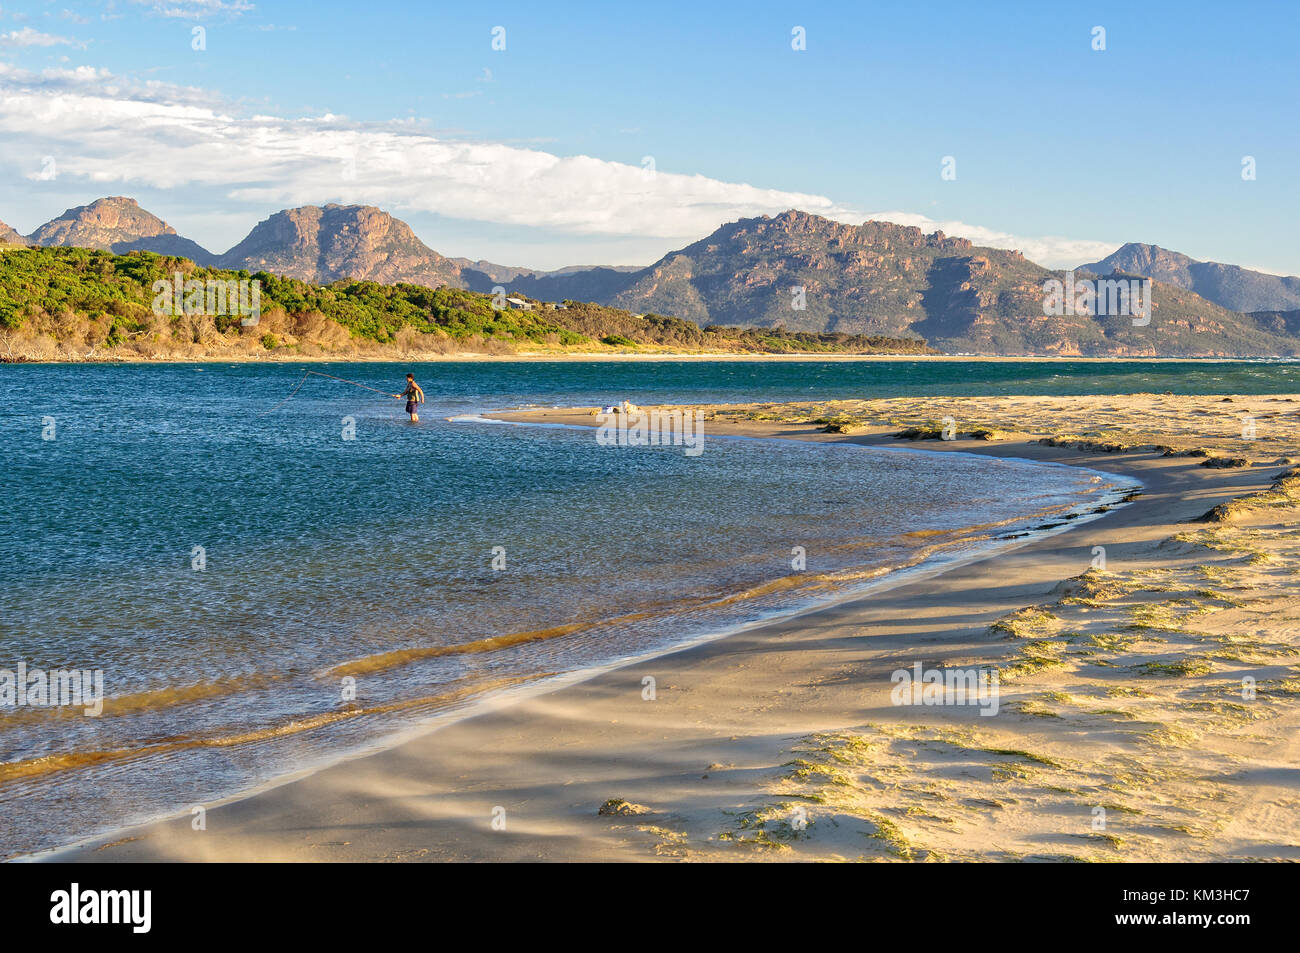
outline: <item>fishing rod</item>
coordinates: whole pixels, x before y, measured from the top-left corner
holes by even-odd
[[[393,396],[391,393],[375,388],[347,379],[319,372],[308,370],[305,375],[316,375],[347,383],[388,396]]]
[[[292,398],[304,384],[309,376],[319,376],[346,383],[391,397],[391,393],[348,379],[311,370],[307,370],[287,397],[268,410],[256,415],[262,416],[272,413]]]

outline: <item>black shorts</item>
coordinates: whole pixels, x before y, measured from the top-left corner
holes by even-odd
[[[409,414],[414,414],[416,410],[416,402],[412,400],[408,400],[406,404],[405,411]]]

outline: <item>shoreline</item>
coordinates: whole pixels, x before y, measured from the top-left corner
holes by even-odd
[[[700,733],[699,723],[665,683],[686,682],[682,697],[697,697],[707,724],[729,724],[738,734],[707,739],[715,756],[703,764],[702,781],[762,749],[767,773],[779,772],[799,734],[852,730],[862,718],[842,701],[813,718],[817,691],[794,690],[782,673],[795,668],[814,685],[826,676],[811,652],[798,648],[822,629],[849,630],[898,606],[920,604],[928,615],[968,622],[1022,610],[1026,587],[1043,597],[1088,568],[1087,547],[1063,544],[1102,527],[1136,536],[1120,546],[1152,547],[1152,533],[1199,515],[1214,504],[1267,488],[1265,468],[1222,470],[1146,452],[1107,457],[1018,439],[994,444],[958,440],[942,448],[1080,466],[1144,480],[1149,492],[1094,523],[1068,526],[1060,534],[935,573],[946,585],[937,589],[913,580],[786,619],[767,621],[703,644],[676,648],[651,660],[633,661],[410,738],[385,751],[370,753],[213,808],[207,833],[191,833],[186,817],[148,825],[132,837],[60,849],[52,859],[101,860],[186,859],[648,859],[670,856],[710,860],[786,854],[798,838],[766,843],[750,829],[701,834],[724,823],[727,809],[684,791],[679,747]],[[870,443],[894,443],[881,432],[844,436],[811,433],[809,428],[754,423],[730,425],[740,434]],[[776,696],[796,696],[778,719],[758,718],[773,730],[753,736],[753,718],[736,723],[735,709],[753,708],[774,676]],[[641,703],[639,681],[628,667],[652,668],[673,703]],[[350,830],[359,841],[298,843],[287,832],[305,828]],[[549,761],[575,745],[591,760],[581,781]],[[598,818],[595,810],[606,799],[649,803],[649,813]],[[522,835],[492,829],[493,806],[524,814]],[[970,650],[968,631],[935,638],[946,651]],[[993,607],[960,587],[973,579],[981,590],[1006,590]],[[760,667],[749,656],[758,650],[766,665],[741,688],[735,682],[736,670]],[[562,422],[563,411],[535,411],[522,415],[530,422]],[[439,805],[414,809],[407,799],[436,791]],[[856,820],[880,832],[882,815],[873,809]],[[769,778],[749,793],[755,803],[771,797],[762,790],[782,781]],[[363,832],[392,825],[406,834],[360,838]],[[576,783],[592,793],[577,804],[565,791]],[[1062,572],[1060,552],[1083,549],[1064,565],[1077,571]],[[868,680],[862,686],[888,694],[888,681]],[[528,797],[520,803],[519,777],[529,778]],[[843,632],[834,642],[852,646],[856,637]],[[1171,490],[1196,488],[1190,501]],[[835,841],[832,856],[852,856]],[[906,639],[891,650],[896,652],[918,644]],[[1043,559],[1056,567],[1044,575]]]
[[[1024,527],[1012,536],[999,535],[952,542],[922,551],[915,561],[884,570],[880,575],[792,607],[764,610],[758,617],[699,634],[673,645],[625,655],[580,669],[529,680],[509,688],[493,689],[410,724],[379,735],[375,740],[335,755],[321,756],[292,771],[206,803],[205,808],[224,806],[251,798],[329,768],[388,751],[410,740],[536,695],[547,694],[633,664],[642,663],[742,633],[850,603],[906,585],[933,579],[948,571],[1017,550],[1035,540],[1047,538],[1100,518],[1113,508],[1125,506],[1143,490],[1141,482],[1129,477],[1124,483],[1054,514],[1041,512],[1023,517],[1023,521],[1059,521]],[[6,861],[24,863],[58,859],[90,847],[96,847],[188,815],[171,810],[55,847],[12,856]],[[542,423],[529,419],[507,420],[504,411],[450,418],[521,426],[568,427],[589,425]],[[1039,466],[1066,467],[1103,477],[1112,476],[1079,464],[1068,465],[1015,457],[1002,458]],[[908,446],[877,446],[879,451],[911,454],[934,453],[970,456],[966,451],[934,451]],[[782,441],[789,438],[731,434],[721,439]],[[848,444],[838,440],[823,443]]]
[[[959,553],[935,552],[820,600],[785,609],[769,610],[758,618],[733,624],[690,638],[678,644],[627,655],[576,670],[530,680],[507,688],[493,689],[415,723],[383,735],[375,741],[337,755],[325,756],[286,774],[204,804],[205,809],[232,805],[308,778],[321,771],[380,754],[469,719],[485,715],[536,696],[554,693],[615,671],[742,634],[876,596],[905,585],[919,584],[942,576],[946,572],[1012,552],[1038,539],[1045,539],[1101,517],[1106,510],[1131,505],[1121,498],[1103,503],[1094,499],[1071,509],[1080,510],[1062,518],[1073,522],[1050,529],[1034,526],[1011,538],[990,537],[978,549]],[[3,862],[16,863],[56,862],[82,859],[76,856],[87,849],[96,850],[130,839],[160,824],[188,820],[189,812],[168,811],[152,817],[54,847],[6,858]],[[927,452],[906,447],[880,449],[917,453]],[[1128,486],[1127,492],[1141,494],[1140,484]],[[769,439],[736,434],[730,439]]]

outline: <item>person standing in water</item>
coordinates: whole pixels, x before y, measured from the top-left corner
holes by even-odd
[[[402,393],[391,395],[397,399],[406,398],[405,410],[410,416],[411,422],[419,422],[417,408],[419,404],[424,402],[424,395],[422,389],[415,381],[412,374],[408,373],[406,377],[406,388]]]

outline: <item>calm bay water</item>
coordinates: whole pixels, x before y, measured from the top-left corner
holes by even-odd
[[[1300,365],[1259,363],[815,362],[691,362],[670,363],[483,363],[308,365],[391,392],[412,369],[429,397],[418,426],[407,423],[397,401],[339,382],[311,376],[290,399],[304,365],[0,366],[0,499],[0,669],[101,669],[109,701],[98,719],[56,708],[0,706],[0,856],[30,851],[229,794],[297,766],[320,761],[489,691],[653,651],[844,593],[892,569],[971,553],[1052,513],[1092,504],[1114,488],[1082,471],[967,456],[706,437],[705,452],[693,458],[672,447],[599,447],[591,431],[448,421],[449,417],[517,405],[785,400],[918,394],[1248,393],[1300,392]],[[806,552],[807,570],[792,570],[795,546]]]

